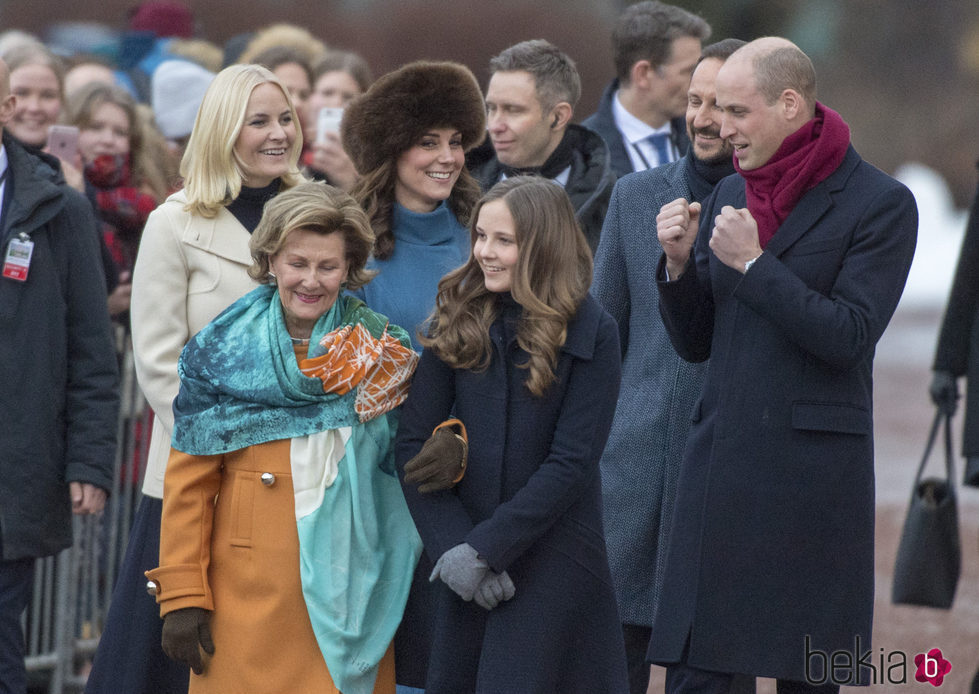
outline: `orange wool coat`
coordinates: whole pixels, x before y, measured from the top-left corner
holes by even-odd
[[[264,443],[222,455],[195,456],[172,450],[167,466],[161,532],[160,567],[146,574],[157,583],[162,616],[176,609],[193,606],[212,610],[211,627],[216,653],[205,661],[205,672],[202,676],[191,675],[189,694],[220,693],[338,693],[317,645],[301,590],[298,539],[290,461],[290,439]],[[389,649],[380,665],[374,694],[394,694],[393,649]],[[262,484],[263,473],[274,474],[274,484]]]

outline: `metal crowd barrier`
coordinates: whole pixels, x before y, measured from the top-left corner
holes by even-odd
[[[107,614],[118,570],[124,556],[133,517],[138,503],[152,423],[151,412],[136,383],[131,342],[127,332],[119,327],[116,337],[120,366],[121,407],[117,427],[118,445],[114,463],[113,486],[102,516],[73,517],[74,545],[56,556],[37,559],[32,596],[24,620],[27,649],[26,664],[30,689],[55,694],[82,692]]]

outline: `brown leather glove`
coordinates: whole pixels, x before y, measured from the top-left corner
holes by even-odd
[[[432,435],[425,443],[420,452],[405,464],[405,481],[419,486],[419,491],[425,493],[449,489],[463,478],[468,458],[468,442],[465,427],[459,419],[450,419],[436,427]]]
[[[172,611],[164,616],[164,623],[162,633],[162,647],[167,656],[189,666],[197,676],[203,673],[204,666],[201,649],[209,655],[214,655],[214,646],[209,627],[210,611],[202,608],[189,607]]]

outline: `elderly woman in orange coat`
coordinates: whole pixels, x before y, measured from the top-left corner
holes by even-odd
[[[159,567],[146,574],[155,583],[164,621],[163,650],[193,668],[189,692],[331,692],[353,694],[394,691],[392,640],[403,610],[420,545],[394,472],[391,449],[395,426],[386,414],[403,401],[417,357],[406,333],[353,297],[339,294],[342,286],[359,287],[371,277],[364,267],[374,238],[366,216],[350,196],[324,184],[304,183],[271,200],[249,244],[254,261],[249,273],[264,284],[237,301],[189,342],[180,360],[181,390],[175,403],[173,447],[166,471]]]

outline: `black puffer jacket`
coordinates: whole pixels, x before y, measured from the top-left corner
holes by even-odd
[[[564,137],[572,140],[573,158],[569,178],[565,187],[593,254],[597,248],[605,216],[616,178],[611,168],[609,150],[603,139],[595,132],[579,125],[569,124]],[[497,158],[491,141],[488,137],[483,144],[469,152],[467,156],[467,167],[480,184],[484,192],[500,180],[503,168]]]

